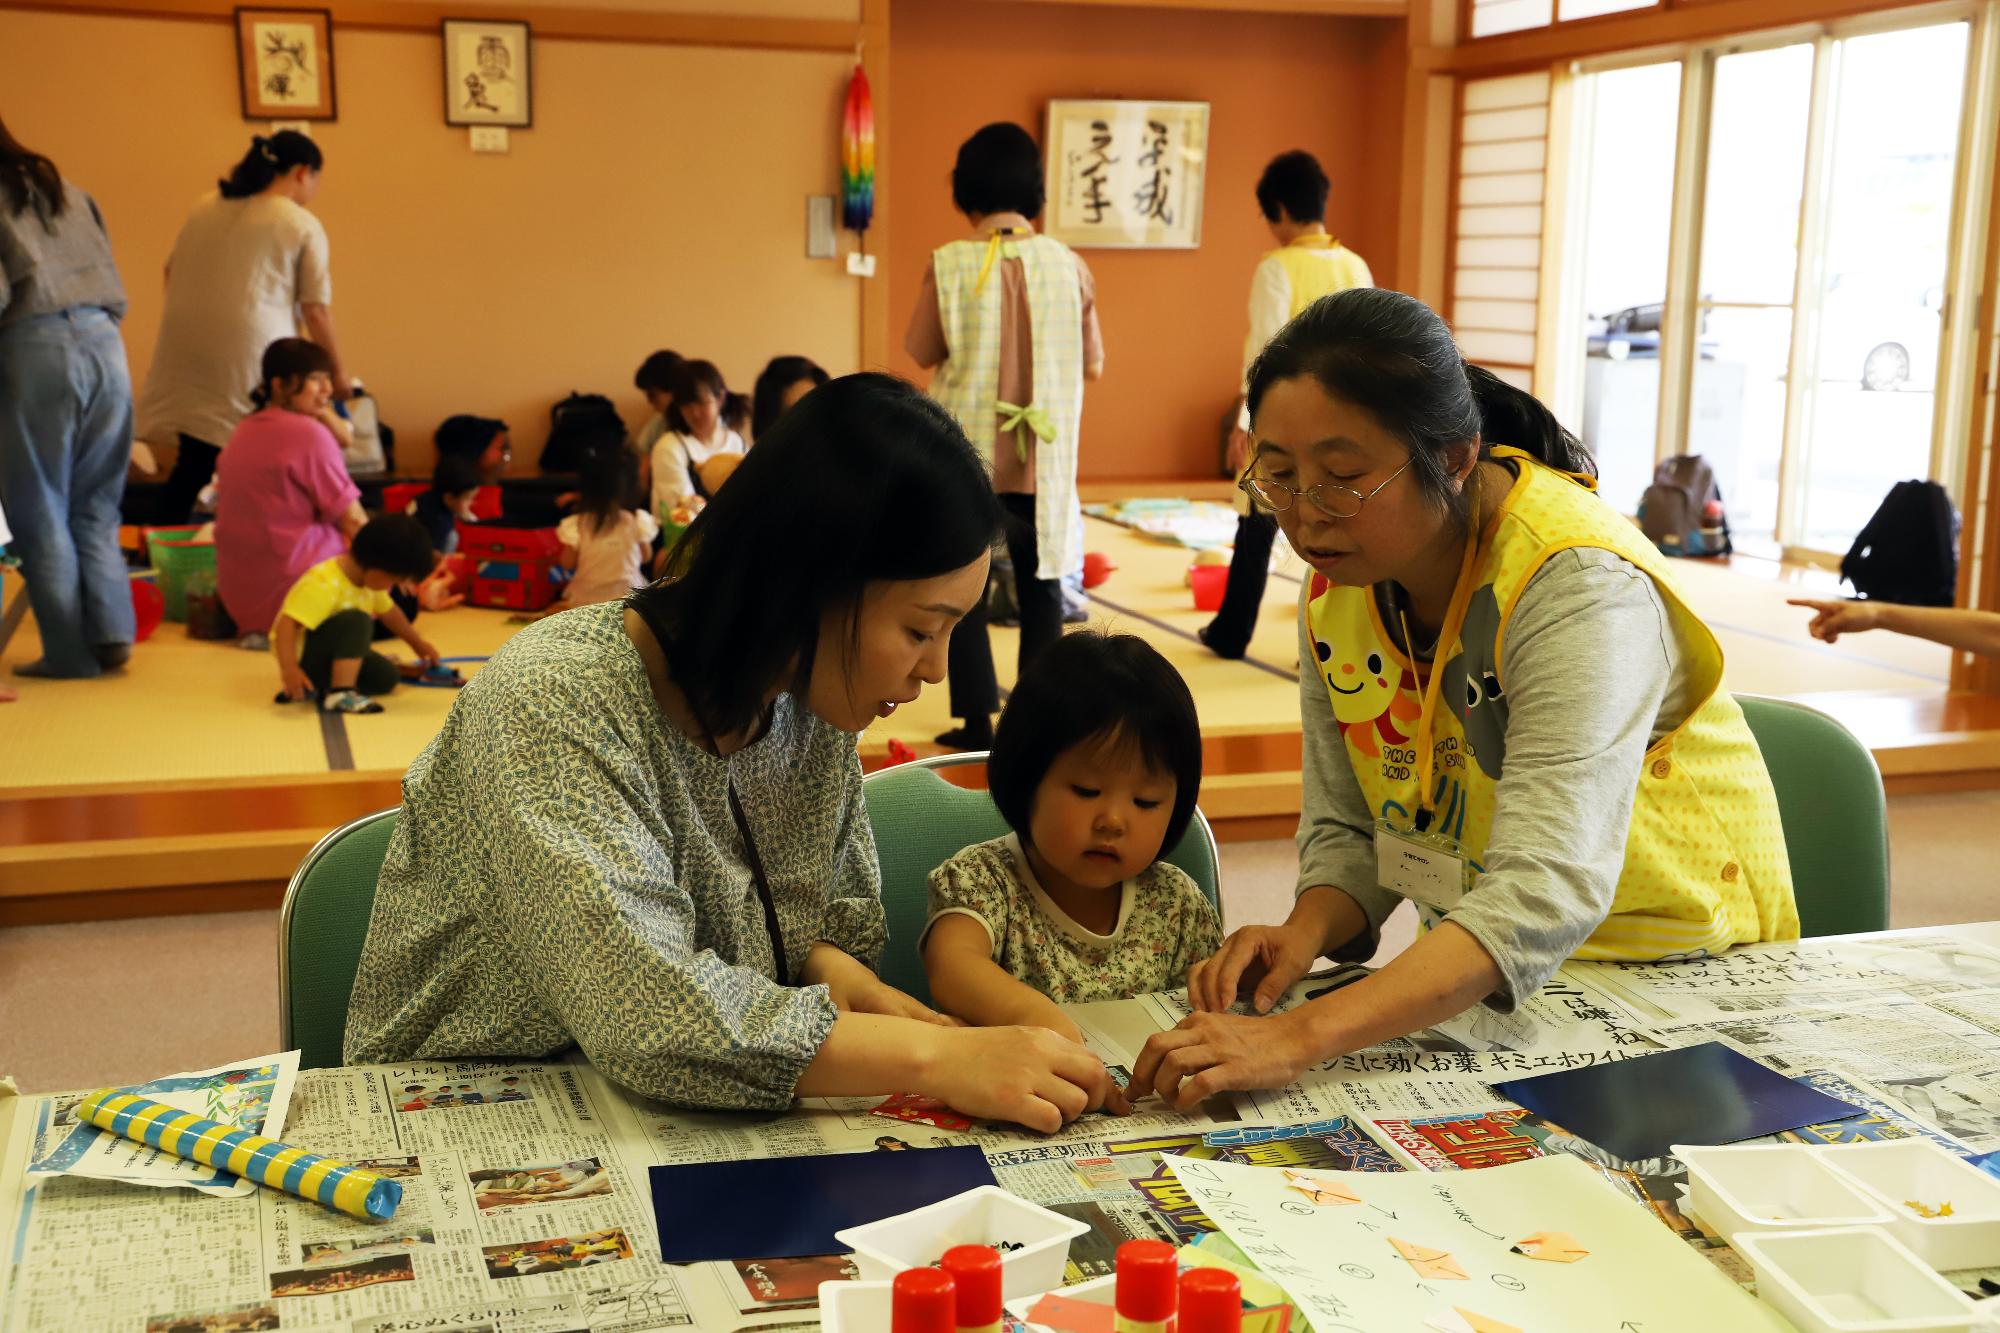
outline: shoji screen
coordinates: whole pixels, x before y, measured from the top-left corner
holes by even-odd
[[[1532,388],[1543,225],[1551,77],[1546,71],[1467,81],[1462,89],[1455,209],[1452,225],[1453,278],[1448,316],[1464,355],[1525,389]]]

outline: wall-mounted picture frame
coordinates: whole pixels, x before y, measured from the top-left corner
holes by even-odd
[[[531,32],[526,21],[445,18],[442,22],[445,120],[451,126],[501,126],[523,129],[532,125]]]
[[[269,9],[236,7],[235,11],[242,116],[249,121],[337,119],[331,15],[327,9]]]
[[[1049,102],[1045,143],[1047,199],[1043,231],[1071,247],[1193,249],[1200,244],[1210,112],[1210,103],[1057,99]]]

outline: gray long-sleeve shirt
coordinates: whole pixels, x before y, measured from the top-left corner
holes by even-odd
[[[1504,978],[1487,1003],[1505,1011],[1536,990],[1607,916],[1619,878],[1643,755],[1652,743],[1678,726],[1699,703],[1658,590],[1639,569],[1604,549],[1574,548],[1553,555],[1522,590],[1503,639],[1500,666],[1509,709],[1505,732],[1505,761],[1480,877],[1448,918],[1468,931],[1491,953]],[[1359,962],[1373,954],[1380,925],[1403,898],[1379,885],[1373,841],[1375,820],[1356,778],[1323,681],[1307,671],[1301,681],[1304,801],[1297,839],[1300,862],[1298,892],[1326,885],[1346,891],[1368,917],[1368,928],[1335,957]],[[1301,662],[1314,661],[1302,595],[1299,621]]]
[[[356,1064],[461,1056],[545,1057],[575,1045],[606,1075],[634,1091],[686,1106],[784,1108],[836,1016],[826,987],[779,985],[768,928],[726,794],[732,778],[766,874],[786,949],[785,976],[796,975],[814,941],[824,940],[873,965],[886,940],[877,863],[853,737],[815,718],[798,699],[781,694],[766,735],[724,760],[699,749],[663,717],[616,601],[546,619],[513,638],[460,694],[442,730],[404,780],[404,807],[385,860],[350,1005],[344,1052]]]

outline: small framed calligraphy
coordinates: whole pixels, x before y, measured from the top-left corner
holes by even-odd
[[[1195,249],[1200,242],[1210,111],[1209,103],[1126,100],[1053,100],[1049,103],[1046,142],[1047,201],[1043,232],[1073,247]]]

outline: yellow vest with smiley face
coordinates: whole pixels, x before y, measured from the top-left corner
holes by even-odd
[[[1512,609],[1532,577],[1556,552],[1575,547],[1606,549],[1643,571],[1657,586],[1699,703],[1683,723],[1648,748],[1637,782],[1624,860],[1609,915],[1574,954],[1583,959],[1651,960],[1705,956],[1739,943],[1797,938],[1799,929],[1785,844],[1771,779],[1737,702],[1721,686],[1723,657],[1714,636],[1678,597],[1661,557],[1631,524],[1595,496],[1588,481],[1552,469],[1515,450],[1496,447],[1493,458],[1515,460],[1520,475],[1483,532],[1472,570],[1473,588],[1458,635],[1436,647],[1443,676],[1433,729],[1433,830],[1453,838],[1475,874],[1482,868],[1505,762],[1508,705],[1500,655]],[[1419,805],[1417,739],[1423,695],[1418,666],[1393,645],[1371,588],[1336,586],[1314,575],[1305,613],[1316,658],[1356,776],[1374,817],[1408,830]]]

